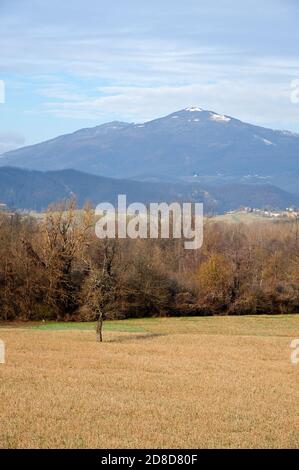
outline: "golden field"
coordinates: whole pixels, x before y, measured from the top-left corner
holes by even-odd
[[[299,337],[299,315],[294,316],[228,317],[133,320],[106,323],[103,344],[96,343],[92,324],[59,324],[3,325],[0,329],[0,338],[6,342],[6,364],[0,364],[0,448],[282,448],[299,447],[299,366],[292,365],[290,359],[292,339]]]

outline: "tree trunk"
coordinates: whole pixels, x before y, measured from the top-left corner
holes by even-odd
[[[103,316],[101,312],[100,314],[97,321],[96,334],[97,340],[98,342],[102,342],[103,341],[102,334],[103,320]]]

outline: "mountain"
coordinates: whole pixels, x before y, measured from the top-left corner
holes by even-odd
[[[46,171],[72,168],[92,174],[110,177],[158,181],[196,181],[206,184],[216,184],[248,182],[269,182],[287,190],[299,193],[299,135],[285,131],[277,131],[248,124],[233,118],[195,107],[182,110],[164,117],[140,124],[117,122],[110,123],[64,135],[42,143],[5,153],[0,159],[0,166],[11,166]]]
[[[117,205],[117,198],[119,194],[126,194],[128,203],[139,202],[143,203],[164,201],[168,202],[184,200],[190,200],[204,201],[211,210],[215,203],[205,191],[197,184],[192,185],[167,183],[151,183],[108,178],[72,170],[65,170],[46,172],[9,167],[1,167],[0,172],[0,202],[4,202],[10,207],[21,209],[31,209],[39,211],[45,210],[50,204],[75,196],[80,207],[86,202],[90,202],[96,205],[101,202],[110,202]]]
[[[202,187],[199,183],[162,182],[152,183],[109,178],[83,173],[76,170],[65,170],[45,172],[8,167],[2,167],[0,171],[0,202],[5,202],[10,208],[29,209],[40,211],[47,209],[48,205],[63,199],[69,198],[75,195],[80,207],[88,201],[96,205],[101,202],[110,202],[116,205],[118,194],[126,194],[128,203],[135,202],[149,203],[154,202],[172,202],[176,201],[187,202],[204,202],[205,213],[219,213],[244,206],[263,207],[267,206],[282,209],[294,205],[299,206],[299,198],[287,192],[268,184],[233,184],[216,187],[212,186]]]

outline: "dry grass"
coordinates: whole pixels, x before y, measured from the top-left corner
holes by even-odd
[[[0,328],[0,337],[7,343],[7,363],[0,366],[0,448],[92,448],[150,448],[289,447],[299,447],[299,392],[298,388],[299,366],[293,366],[290,361],[290,340],[299,336],[299,316],[287,317],[264,317],[145,320],[118,323],[120,329],[125,325],[130,325],[134,332],[106,331],[104,344],[96,344],[94,331],[76,329],[63,331],[10,328]],[[111,323],[107,330],[116,329],[115,323]]]
[[[232,223],[243,223],[247,224],[259,222],[264,223],[272,223],[278,220],[277,219],[264,217],[255,213],[246,213],[242,211],[238,211],[231,214],[229,214],[219,215],[212,218],[211,221],[219,222]]]

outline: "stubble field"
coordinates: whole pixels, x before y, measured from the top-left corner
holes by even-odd
[[[6,343],[6,364],[0,364],[0,448],[274,448],[299,447],[299,366],[292,365],[290,344],[293,339],[299,337],[299,315],[292,316],[191,318],[134,320],[106,323],[103,344],[96,343],[92,324],[61,324],[1,325],[0,338]]]

